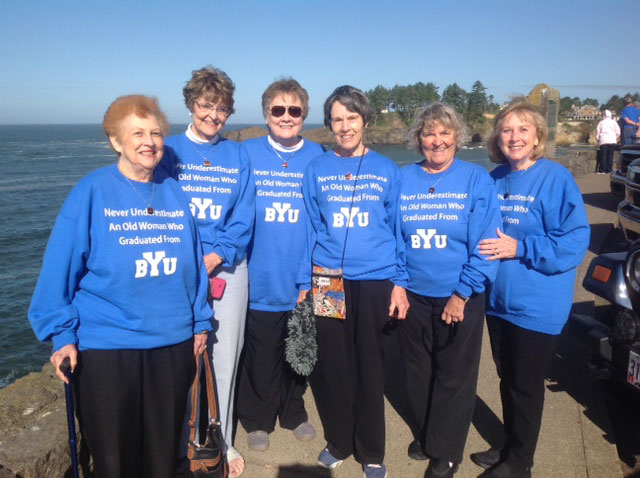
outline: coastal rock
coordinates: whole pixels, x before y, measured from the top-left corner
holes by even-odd
[[[251,127],[245,128],[238,130],[228,132],[223,135],[225,138],[240,142],[249,139],[259,138],[268,134],[268,130],[266,128],[257,126],[253,126]]]
[[[589,122],[575,121],[569,121],[565,122],[559,123],[557,133],[557,144],[560,146],[568,146],[574,144],[590,144],[594,145],[598,143],[595,139],[594,128]]]
[[[596,170],[597,156],[597,150],[591,147],[585,145],[584,147],[569,149],[563,154],[550,159],[566,167],[575,178],[592,173]]]
[[[323,127],[321,128],[317,128],[304,131],[301,134],[301,136],[310,141],[325,145],[335,145],[335,140],[334,135],[325,128]]]
[[[17,476],[24,478],[63,478],[69,472],[71,464],[68,440],[64,387],[62,383],[55,375],[53,366],[47,363],[39,373],[30,373],[0,391],[0,470],[2,478]]]

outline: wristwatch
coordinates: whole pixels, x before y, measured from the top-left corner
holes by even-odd
[[[454,295],[463,300],[464,303],[466,304],[470,298],[470,297],[465,296],[458,292],[459,291],[454,291],[453,294]]]

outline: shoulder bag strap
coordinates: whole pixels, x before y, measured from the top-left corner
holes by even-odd
[[[206,348],[203,354],[203,358],[205,365],[205,371],[206,385],[208,404],[210,418],[216,422],[218,417],[217,412],[216,394],[213,379],[212,366],[211,361],[209,358],[208,352]]]

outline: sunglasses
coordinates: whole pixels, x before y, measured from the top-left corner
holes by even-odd
[[[275,117],[280,117],[284,115],[288,110],[288,114],[293,118],[298,118],[302,116],[302,108],[297,106],[291,106],[287,107],[283,106],[273,106],[271,109],[271,115]]]

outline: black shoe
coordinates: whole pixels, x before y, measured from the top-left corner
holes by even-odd
[[[435,458],[431,458],[425,474],[425,478],[453,478],[454,474],[458,469],[458,464],[454,463],[450,466],[448,461]]]
[[[478,478],[531,478],[531,468],[517,469],[512,468],[509,464],[505,462],[501,462],[501,463],[479,475]]]
[[[492,449],[481,452],[472,453],[469,458],[477,465],[485,469],[488,469],[497,464],[500,460],[501,450],[497,449]]]
[[[428,458],[423,451],[421,443],[417,440],[414,440],[409,446],[407,452],[409,457],[415,460],[425,460]]]

